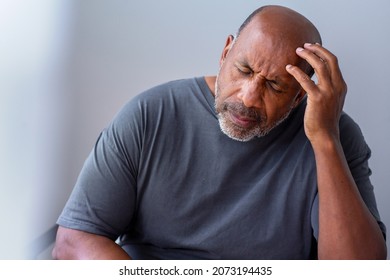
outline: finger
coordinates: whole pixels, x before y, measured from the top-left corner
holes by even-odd
[[[305,43],[304,46],[305,49],[309,50],[316,55],[322,60],[326,62],[326,63],[331,62],[336,62],[336,66],[337,64],[337,57],[332,53],[328,50],[319,44],[318,43],[314,44],[309,43]]]
[[[302,71],[299,67],[292,65],[291,66],[290,64],[286,66],[286,71],[293,76],[305,91],[309,94],[317,90],[317,86],[316,85],[307,74]]]
[[[336,56],[328,50],[320,45],[321,44],[314,44],[306,43],[304,46],[306,50],[308,50],[320,58],[330,71],[332,81],[338,81],[342,76],[339,66],[338,60]]]
[[[314,53],[313,51],[299,47],[296,50],[297,55],[299,56],[312,66],[314,70],[318,80],[318,84],[322,85],[331,82],[331,71],[328,67],[328,65],[327,61],[323,59],[319,56]]]

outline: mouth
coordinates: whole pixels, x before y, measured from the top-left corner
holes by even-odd
[[[244,128],[248,128],[252,127],[256,125],[258,121],[257,119],[246,116],[241,115],[233,112],[232,111],[228,111],[230,119],[233,123],[240,127]]]

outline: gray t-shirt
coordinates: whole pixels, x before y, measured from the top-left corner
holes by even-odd
[[[303,119],[306,102],[302,102],[292,113],[290,117],[266,136],[246,142],[232,140],[220,131],[214,105],[214,99],[203,77],[176,81],[155,87],[137,96],[124,106],[111,123],[100,135],[92,152],[86,161],[70,198],[58,221],[62,226],[106,236],[119,242],[133,258],[147,259],[308,259],[316,257],[316,239],[318,231],[318,205],[315,161],[311,145],[304,132]],[[341,139],[350,168],[364,200],[385,233],[385,227],[380,221],[372,186],[369,180],[370,170],[367,163],[370,153],[359,128],[348,115],[343,114],[340,121]]]

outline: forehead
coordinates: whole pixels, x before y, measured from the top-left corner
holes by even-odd
[[[237,63],[244,67],[248,67],[255,72],[270,80],[275,80],[286,83],[295,82],[291,75],[287,72],[285,68],[287,64],[297,64],[298,57],[295,53],[295,49],[288,48],[282,41],[276,38],[275,40],[265,34],[257,33],[252,34],[248,32],[245,36],[239,37],[232,50],[231,58],[233,59],[234,63]]]
[[[292,64],[297,64],[300,59],[295,52],[296,48],[304,44],[303,40],[298,40],[295,35],[285,28],[256,19],[254,19],[241,33],[238,38],[234,47],[238,56],[245,57],[253,63],[263,63],[268,60],[272,60],[276,64],[280,63],[284,66],[289,63]]]
[[[254,18],[242,31],[235,43],[232,49],[232,58],[239,63],[248,65],[256,72],[260,72],[268,77],[277,76],[284,79],[291,79],[291,75],[285,70],[285,65],[290,64],[301,66],[305,66],[304,61],[296,55],[296,48],[303,45],[305,43],[304,39],[294,27],[286,27],[280,22],[265,21],[261,18]]]

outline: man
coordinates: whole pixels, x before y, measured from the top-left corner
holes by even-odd
[[[235,37],[229,35],[222,53],[218,76],[176,81],[150,89],[129,102],[102,133],[85,164],[72,194],[58,222],[60,226],[52,256],[61,259],[208,259],[386,259],[385,228],[379,217],[369,176],[370,172],[367,162],[370,152],[357,125],[342,110],[347,88],[334,55],[322,46],[319,32],[305,17],[287,8],[278,6],[266,6],[255,11],[244,23]],[[315,72],[318,82],[314,83],[309,77]]]

